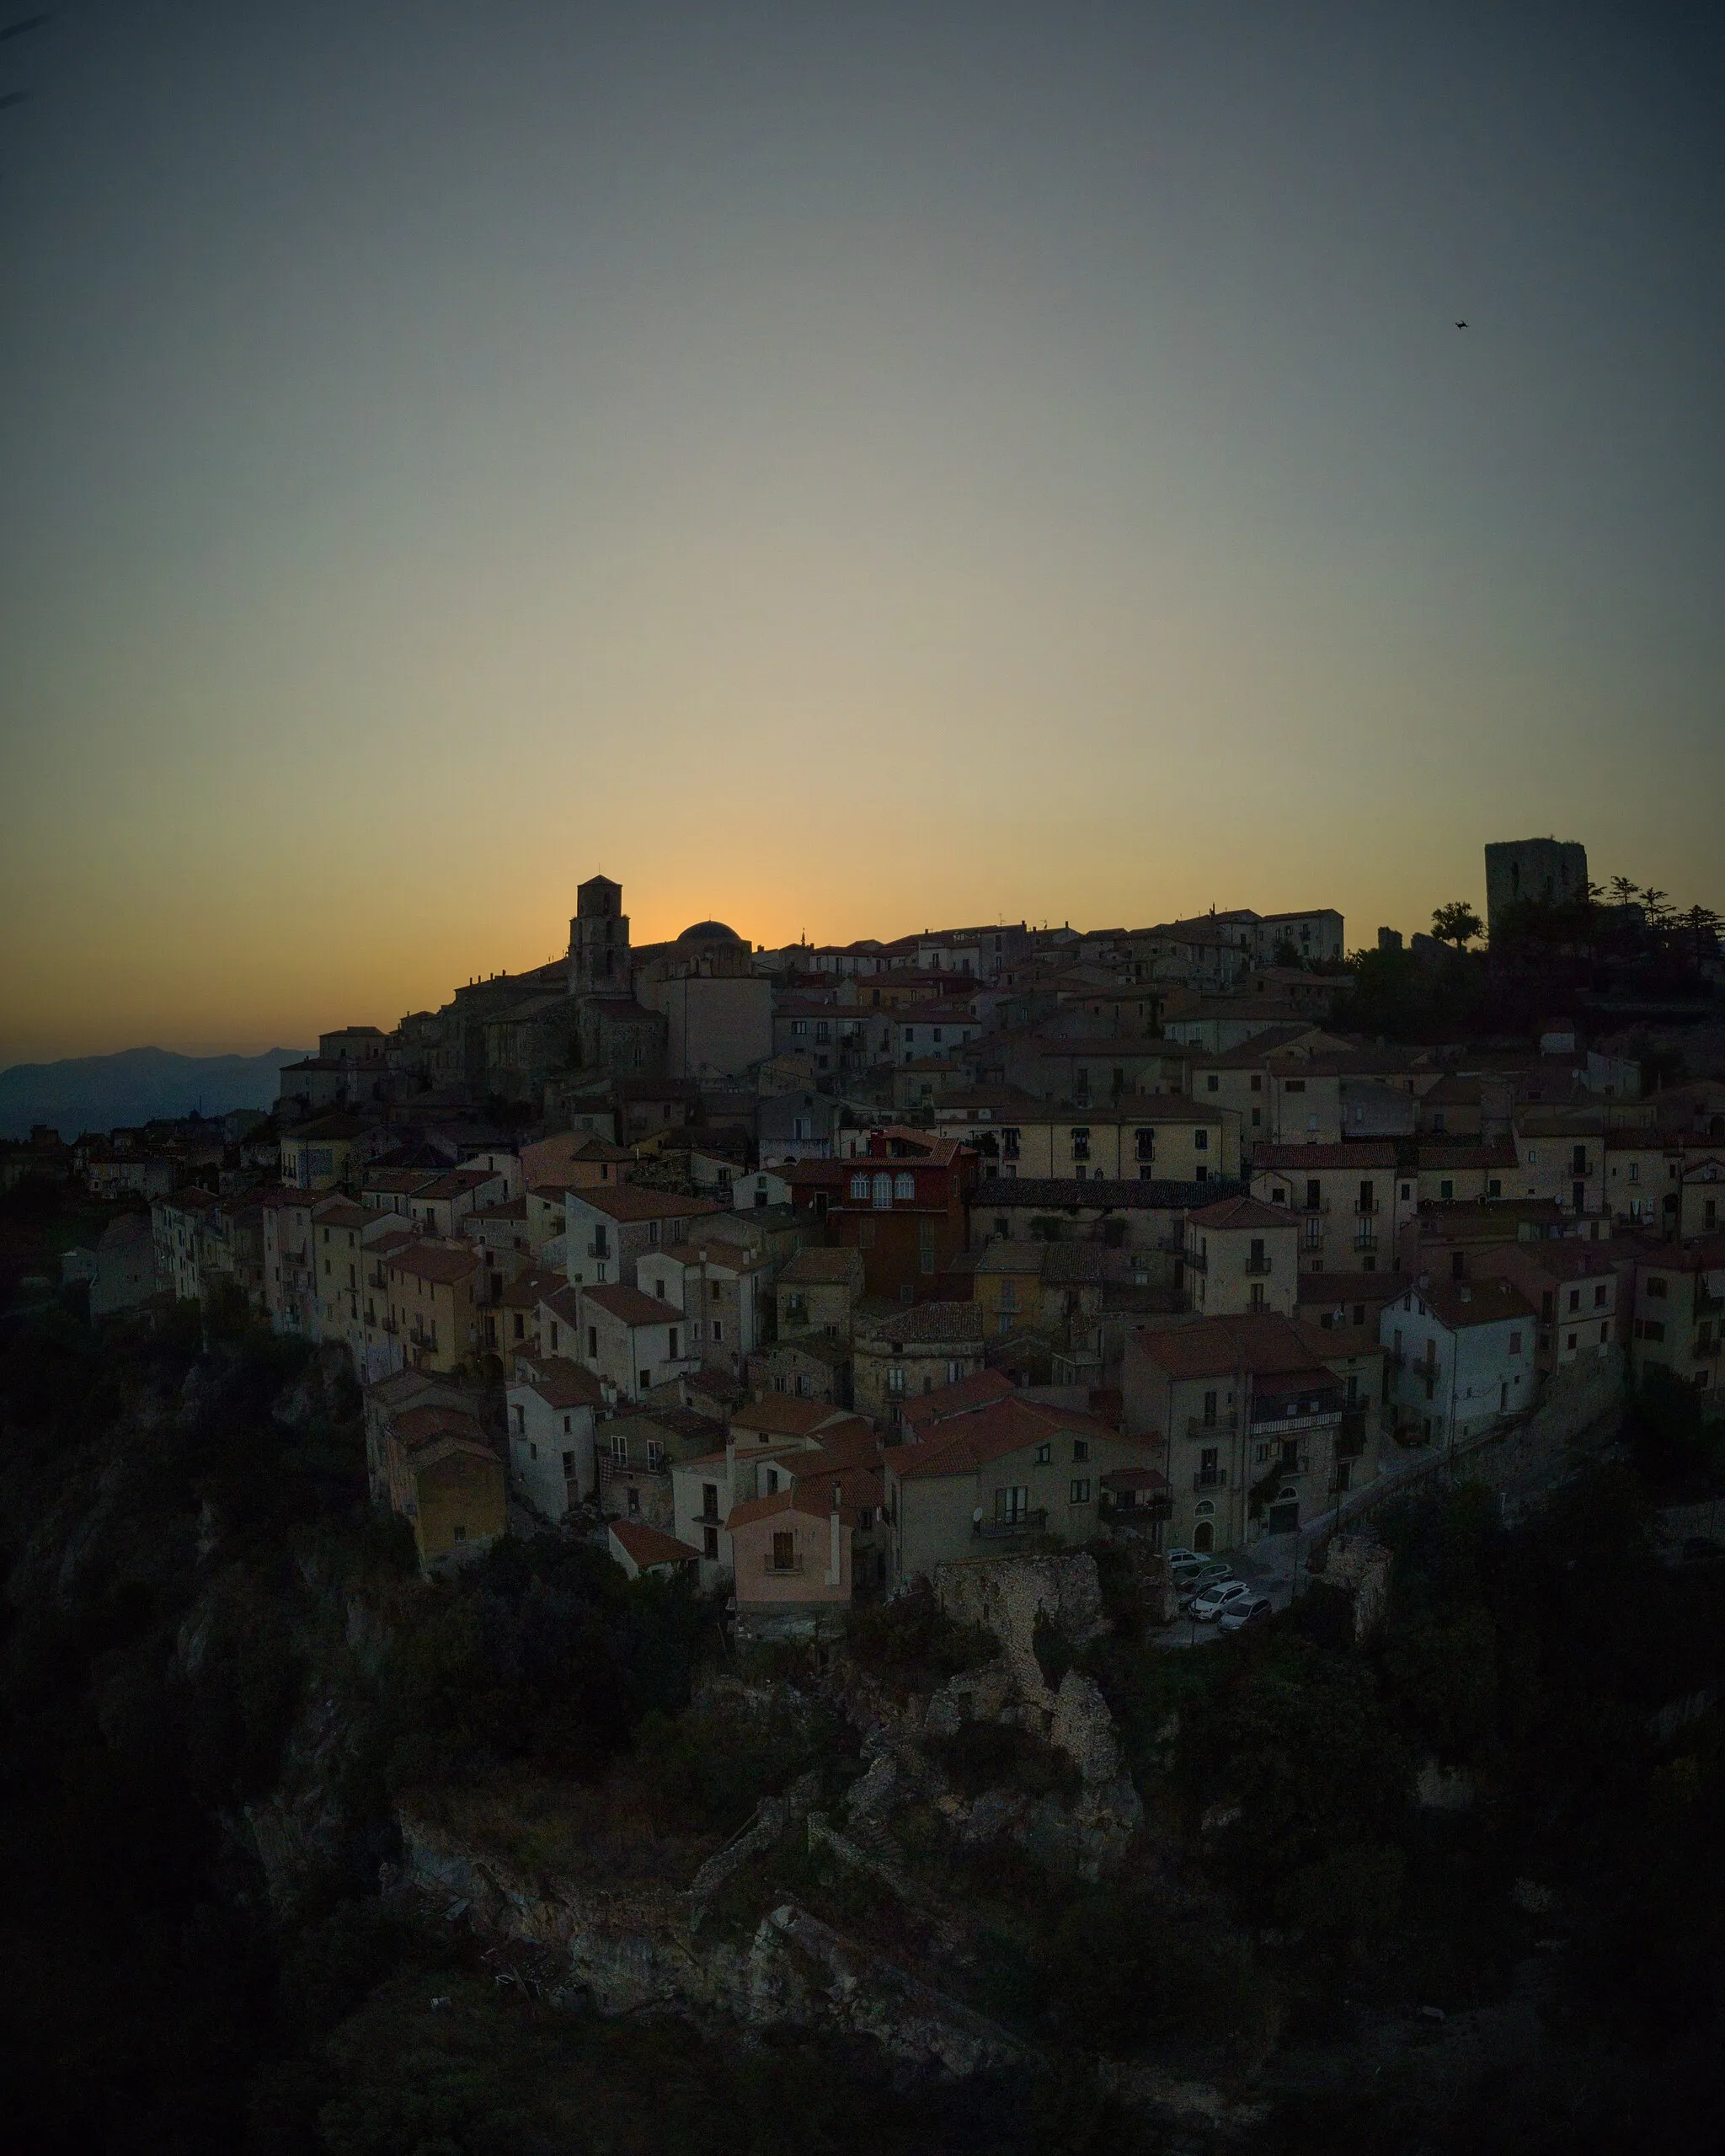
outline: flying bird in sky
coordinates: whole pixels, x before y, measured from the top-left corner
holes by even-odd
[[[0,110],[18,105],[28,100],[30,93],[26,90],[0,94]]]
[[[1463,320],[1455,322],[1455,326],[1459,329],[1465,329],[1469,326],[1466,321]]]
[[[41,27],[51,19],[50,13],[45,12],[0,26],[0,42],[20,35]]]

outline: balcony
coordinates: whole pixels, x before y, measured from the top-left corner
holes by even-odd
[[[1375,1251],[1379,1243],[1377,1229],[1374,1223],[1362,1222],[1356,1228],[1353,1239],[1353,1248],[1358,1251]]]
[[[1181,1250],[1187,1269],[1195,1273],[1208,1273],[1207,1258],[1200,1250],[1192,1247],[1183,1247]]]
[[[1354,1202],[1354,1211],[1356,1216],[1362,1217],[1374,1217],[1384,1209],[1375,1200],[1359,1199]]]
[[[1274,1443],[1284,1435],[1308,1432],[1331,1426],[1340,1420],[1343,1411],[1338,1404],[1322,1408],[1313,1412],[1297,1415],[1288,1415],[1273,1412],[1261,1416],[1254,1413],[1252,1424],[1252,1434],[1255,1442]]]
[[[804,1560],[800,1555],[787,1559],[779,1559],[769,1553],[762,1559],[762,1570],[766,1576],[788,1577],[801,1576],[805,1569]]]
[[[1045,1509],[1037,1509],[1020,1513],[1013,1518],[973,1522],[973,1536],[986,1540],[1008,1538],[1045,1531],[1048,1516]]]
[[[1194,1490],[1213,1490],[1226,1487],[1229,1474],[1226,1468],[1204,1469],[1201,1468],[1194,1471],[1193,1483]]]
[[[1321,1199],[1315,1203],[1306,1202],[1295,1208],[1300,1214],[1309,1218],[1327,1215],[1332,1209],[1330,1200]]]
[[[1268,1277],[1273,1270],[1271,1259],[1266,1256],[1259,1260],[1248,1260],[1244,1268],[1247,1277]]]
[[[1193,1416],[1188,1419],[1186,1433],[1188,1439],[1197,1442],[1205,1442],[1218,1433],[1226,1434],[1234,1431],[1239,1426],[1236,1411],[1231,1410],[1208,1421]]]

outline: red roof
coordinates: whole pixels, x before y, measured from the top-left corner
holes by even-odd
[[[609,1533],[639,1569],[649,1569],[668,1563],[686,1564],[698,1562],[700,1553],[665,1533],[639,1522],[618,1521],[611,1523]]]
[[[1012,1396],[1015,1389],[1010,1380],[997,1370],[985,1370],[905,1402],[901,1418],[907,1429],[921,1436],[925,1425],[930,1429],[950,1417],[969,1414]]]
[[[630,1327],[654,1324],[678,1324],[683,1321],[683,1313],[676,1307],[624,1283],[583,1289],[582,1301],[594,1304]]]
[[[1012,1399],[943,1425],[929,1440],[913,1447],[898,1447],[893,1457],[894,1473],[899,1480],[968,1473],[1002,1457],[1062,1434],[1119,1440],[1119,1433],[1090,1415]]]

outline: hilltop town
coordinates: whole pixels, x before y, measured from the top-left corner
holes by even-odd
[[[280,1334],[340,1346],[366,1396],[372,1496],[409,1521],[427,1571],[472,1559],[512,1528],[601,1533],[625,1570],[686,1568],[703,1591],[726,1592],[745,1636],[818,1634],[953,1560],[1130,1532],[1154,1552],[1296,1554],[1424,1479],[1529,1459],[1529,1432],[1573,1436],[1656,1364],[1714,1402],[1725,1355],[1725,1056],[1684,1083],[1650,1083],[1621,1018],[1585,1014],[1598,984],[1690,943],[1692,1029],[1722,979],[1715,928],[1589,891],[1582,848],[1533,840],[1487,849],[1493,955],[1537,945],[1595,961],[1573,1005],[1514,1034],[1411,1043],[1370,1037],[1354,1021],[1376,965],[1451,964],[1486,924],[1463,918],[1455,948],[1380,931],[1377,950],[1349,964],[1340,913],[1222,912],[1135,932],[988,925],[837,947],[757,948],[716,920],[638,947],[617,884],[597,875],[579,886],[564,960],[465,984],[441,1010],[326,1032],[315,1056],[283,1068],[275,1115],[61,1146],[59,1165],[103,1199],[149,1201],[64,1262],[89,1277],[93,1312],[227,1293]],[[9,1169],[57,1157],[43,1132]]]

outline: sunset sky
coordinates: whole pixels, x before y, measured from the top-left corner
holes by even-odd
[[[559,952],[581,878],[619,878],[639,941],[716,914],[757,942],[841,939],[999,917],[1135,926],[1216,906],[1342,907],[1352,944],[1482,889],[1484,842],[1548,832],[1586,842],[1591,866],[1725,907],[1725,137],[1719,10],[1639,4],[612,4],[531,0],[71,0],[41,33],[0,43],[0,1062],[136,1046],[258,1047],[438,1003],[462,980]]]

